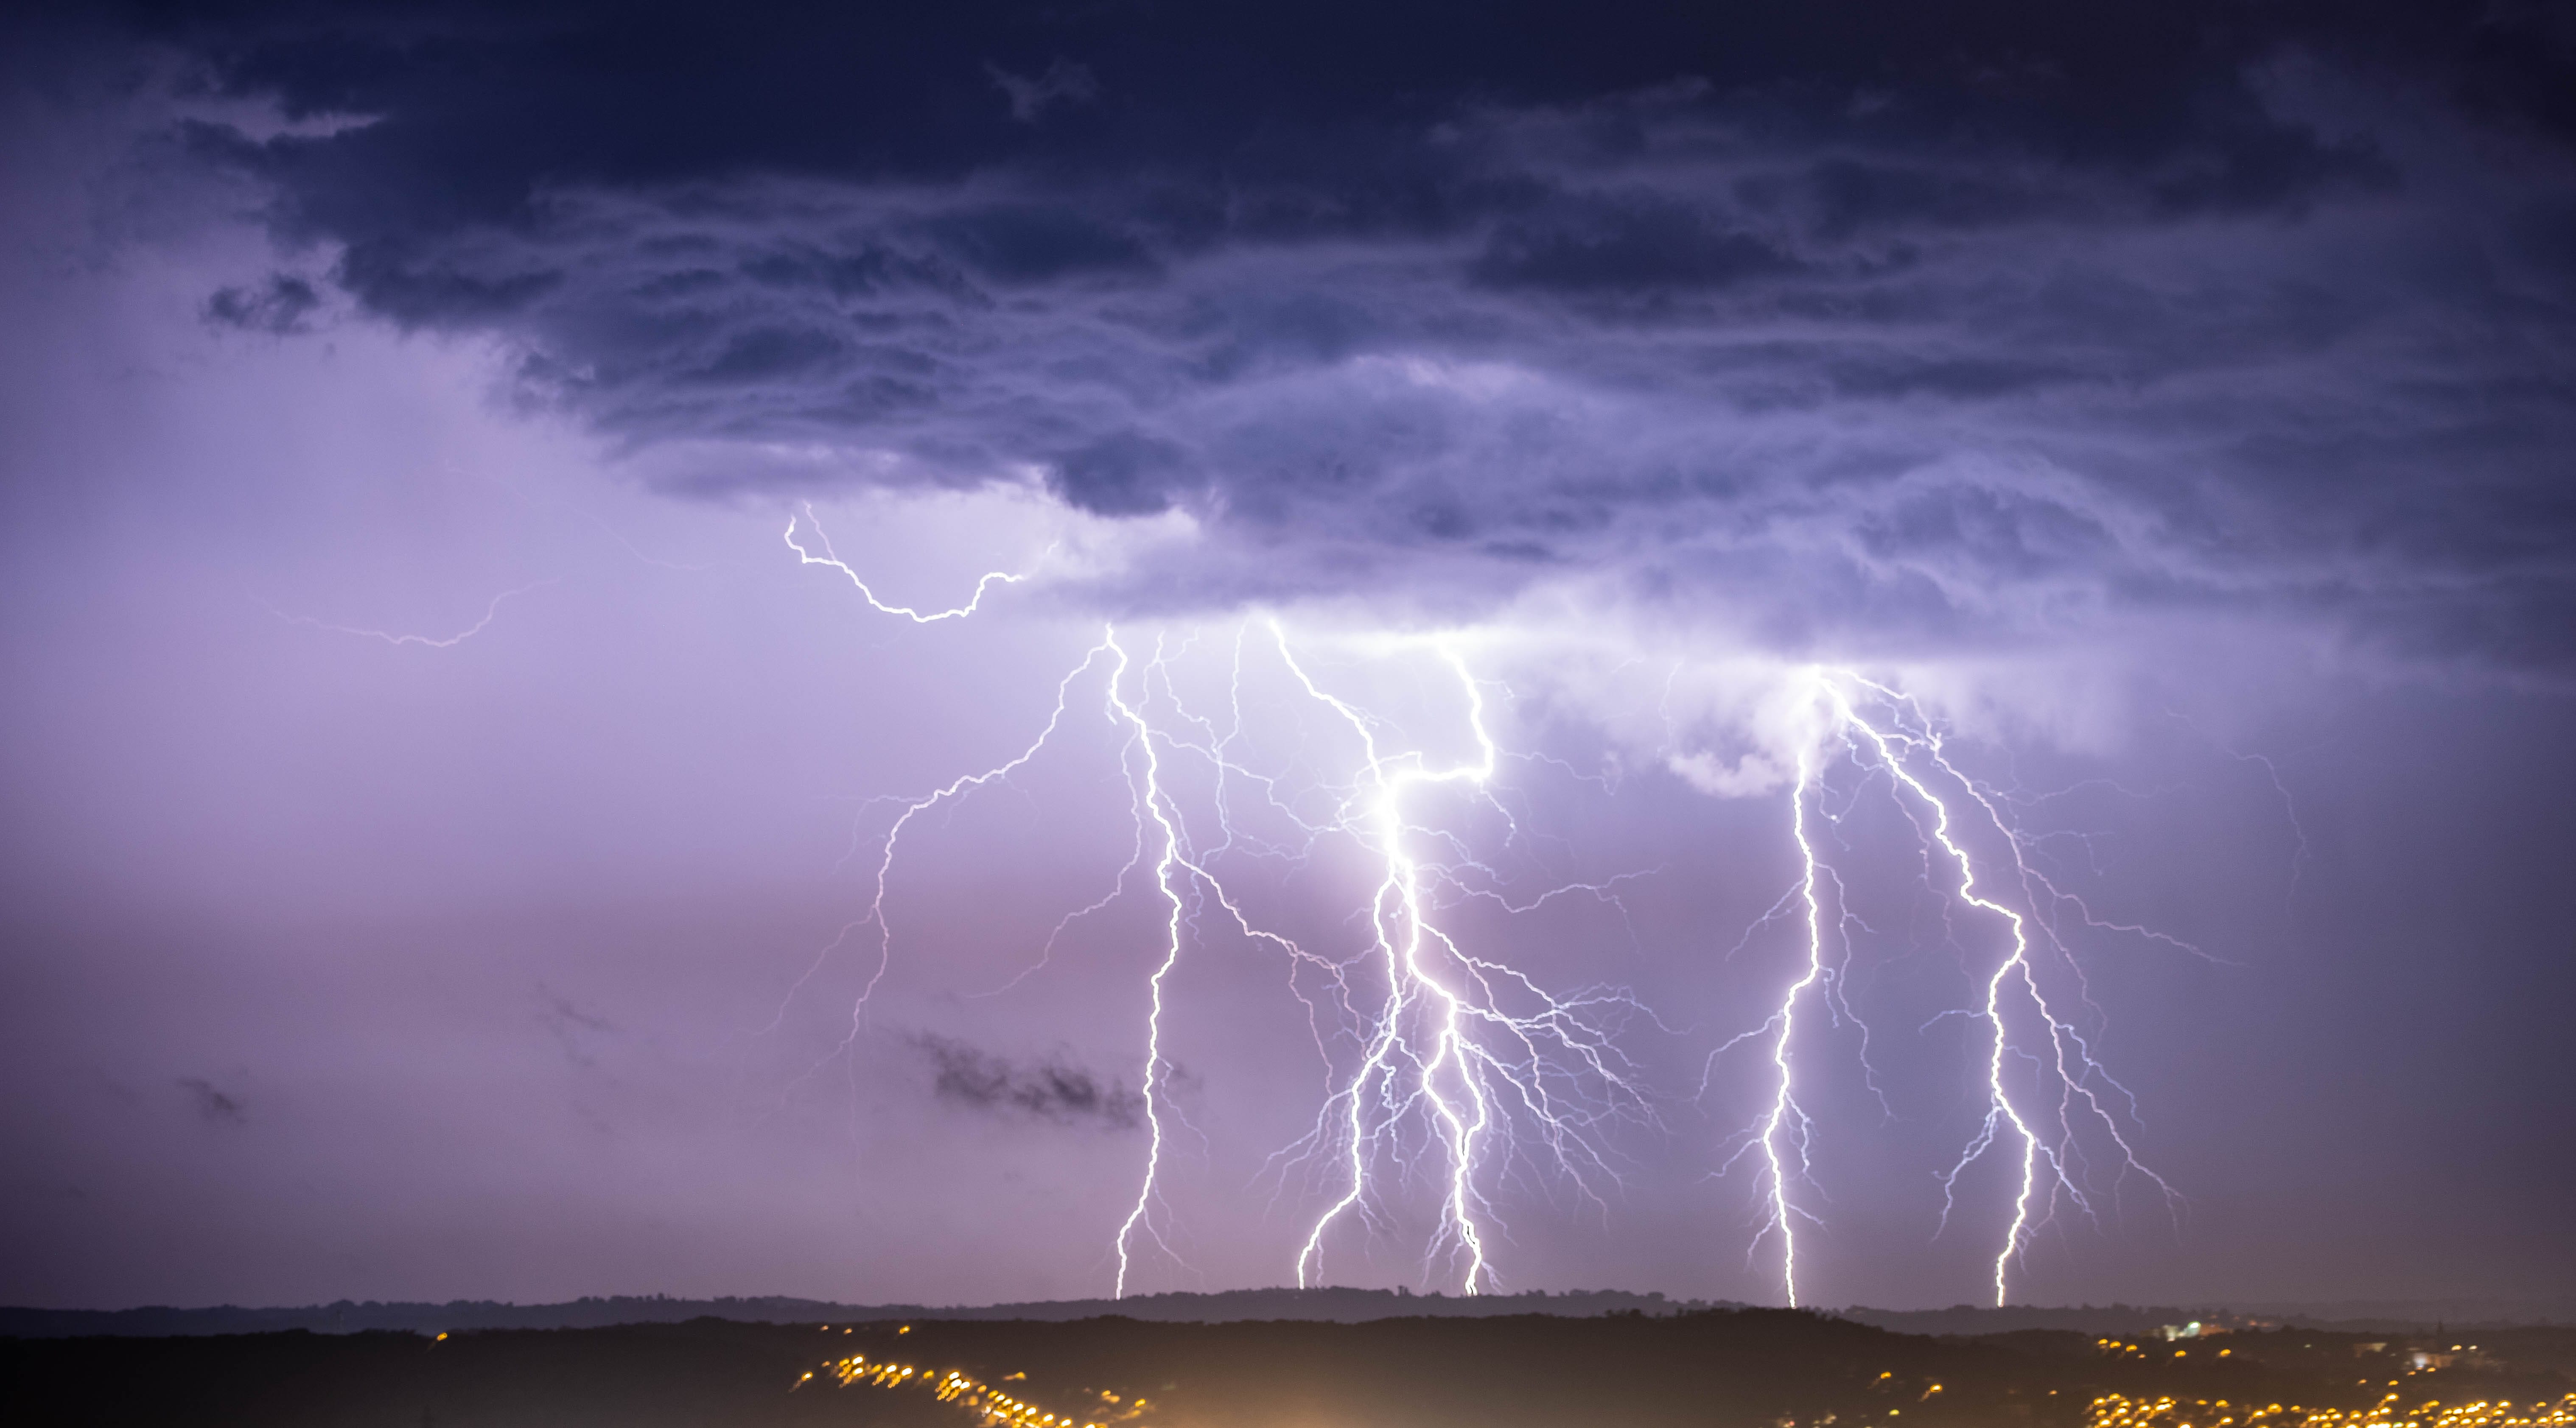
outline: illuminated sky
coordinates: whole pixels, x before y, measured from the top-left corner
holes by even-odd
[[[898,23],[773,8],[245,4],[36,16],[0,35],[0,1085],[0,1302],[63,1305],[752,1293],[957,1302],[1105,1294],[1155,1131],[1164,1136],[1131,1289],[1288,1282],[1346,1161],[1295,1154],[1372,1046],[1316,969],[1348,961],[1368,1003],[1371,888],[1421,861],[1441,930],[1568,1006],[1623,1079],[1585,1082],[1574,1149],[1491,1141],[1469,1175],[1489,1284],[1779,1300],[1781,1249],[1753,1130],[1775,1106],[1773,1011],[1807,966],[1800,832],[1825,851],[1834,996],[1803,1002],[1790,1045],[1812,1160],[1795,1188],[1804,1300],[1910,1306],[1987,1299],[2012,1196],[2001,1154],[1943,1180],[1989,1111],[1979,1003],[2010,938],[1927,837],[1932,815],[1820,689],[1944,730],[1953,813],[1982,789],[2001,818],[1970,829],[1982,889],[2059,887],[2043,978],[2108,1079],[2085,1080],[2168,1198],[2092,1141],[2009,1269],[2013,1299],[2058,1303],[2544,1294],[2576,1280],[2566,887],[2576,808],[2576,29],[2549,6],[2178,4],[2115,20],[2072,6],[1284,5],[1213,18],[1140,6],[960,5]],[[1327,1237],[1323,1279],[1459,1290],[1435,1122],[1380,1146],[1384,1199]],[[1426,779],[1390,863],[1360,729]],[[1145,1084],[1149,976],[1169,957],[1159,1071]],[[912,801],[1026,752],[1027,763],[893,826]],[[1171,836],[1188,841],[1183,945],[1168,945]],[[1271,941],[1221,926],[1220,884]]]

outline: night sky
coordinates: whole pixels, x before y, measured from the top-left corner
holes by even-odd
[[[0,1301],[58,1306],[737,1293],[956,1303],[1107,1294],[1129,1292],[1323,1282],[1444,1290],[1619,1287],[1753,1301],[1815,1303],[1991,1302],[2045,1303],[2544,1296],[2576,1282],[2576,919],[2576,15],[2542,3],[1101,4],[37,6],[0,29]]]

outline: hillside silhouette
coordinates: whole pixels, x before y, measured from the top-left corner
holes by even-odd
[[[2180,1347],[2040,1329],[1977,1337],[1907,1335],[1800,1310],[1711,1309],[1657,1315],[1420,1317],[1366,1321],[937,1320],[761,1324],[712,1319],[591,1329],[459,1331],[443,1339],[393,1331],[0,1340],[0,1415],[13,1422],[443,1428],[788,1428],[805,1425],[961,1428],[979,1420],[908,1378],[900,1388],[834,1383],[830,1365],[850,1359],[972,1375],[1067,1421],[1133,1428],[1513,1428],[1585,1423],[1753,1428],[1871,1423],[1895,1428],[2081,1424],[2098,1394],[2360,1407],[2398,1381],[2444,1395],[2553,1399],[2576,1389],[2576,1330],[2532,1329],[2482,1337],[2480,1353],[2431,1373],[2409,1368],[2411,1343],[2295,1329],[2242,1333]]]
[[[1668,1300],[1662,1293],[1592,1290],[1461,1296],[1325,1286],[1311,1289],[1273,1288],[969,1306],[939,1306],[905,1303],[862,1305],[777,1296],[688,1299],[654,1296],[589,1297],[553,1304],[525,1305],[492,1301],[409,1302],[349,1301],[302,1307],[152,1307],[107,1311],[0,1307],[0,1337],[241,1334],[301,1329],[330,1334],[390,1330],[433,1333],[464,1329],[589,1328],[713,1318],[752,1323],[850,1322],[905,1319],[1061,1321],[1112,1316],[1149,1321],[1313,1320],[1352,1323],[1396,1317],[1492,1317],[1527,1313],[1581,1318],[1619,1312],[1668,1313],[1684,1309],[1751,1306]]]

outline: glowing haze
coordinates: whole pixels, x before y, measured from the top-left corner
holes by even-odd
[[[2545,11],[2193,6],[2128,19],[1866,4],[1818,18],[1311,7],[1206,20],[984,5],[892,27],[743,8],[641,19],[584,7],[164,7],[22,23],[7,62],[6,700],[9,1238],[0,1301],[67,1304],[768,1292],[952,1302],[1302,1282],[1474,1293],[1601,1285],[1800,1305],[2544,1294],[2570,1275],[2561,874],[2569,844],[2576,244],[2569,32]]]

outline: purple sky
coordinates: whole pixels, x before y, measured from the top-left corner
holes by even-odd
[[[2100,1117],[2041,1084],[2045,1023],[2012,1002],[2007,1101],[2063,1164],[2006,1276],[2016,1302],[2543,1295],[2576,1279],[2567,1018],[2576,597],[2576,34],[2552,11],[2207,6],[2103,30],[2011,5],[1692,23],[1614,10],[1473,27],[1443,6],[1155,23],[991,5],[895,32],[742,10],[622,24],[564,9],[211,7],[24,24],[0,50],[0,1144],[0,1302],[68,1306],[729,1293],[955,1302],[1106,1294],[1158,1128],[1154,1197],[1126,1237],[1131,1291],[1281,1284],[1350,1179],[1338,1133],[1388,993],[1371,892],[1411,878],[1439,928],[1551,1047],[1531,1072],[1486,1023],[1496,1121],[1467,1157],[1486,1288],[1618,1287],[1775,1302],[1785,1290],[1775,1194],[1790,1202],[1804,1301],[1906,1306],[1990,1299],[2020,1152],[2011,1135],[1943,1183],[1990,1113],[1985,987],[2010,950],[2006,918],[1964,902],[1928,819],[1818,691],[1901,690],[1945,729],[1949,802],[1985,893],[2062,934],[2033,960]],[[1437,1106],[1416,1097],[1362,1150],[1369,1196],[1321,1239],[1323,1280],[1459,1290],[1469,1276]],[[1809,1164],[1777,1185],[1763,1164],[1779,1004],[1808,959],[1793,806],[1820,849],[1831,977],[1797,1000],[1788,1060]],[[1489,780],[1405,784],[1392,863],[1357,714],[1396,780],[1477,760],[1463,668],[1498,754]],[[1170,911],[1154,874],[1170,827],[1185,917],[1149,1087],[1146,1020]],[[944,610],[1007,570],[972,618],[910,622],[781,541],[792,516],[891,604]],[[909,802],[1027,751],[1063,684],[1062,722],[1024,767],[892,826]],[[1564,1138],[1502,1101],[1548,1087]]]

